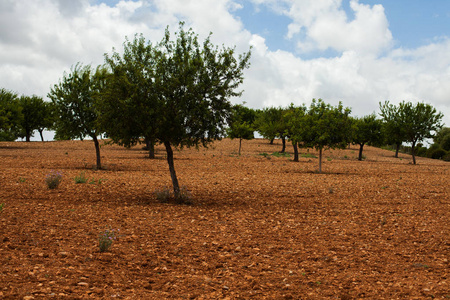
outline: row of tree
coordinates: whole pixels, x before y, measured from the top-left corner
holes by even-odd
[[[42,142],[44,140],[43,133],[45,129],[53,128],[55,117],[54,111],[52,103],[44,101],[42,97],[34,96],[26,96],[24,95],[20,96],[16,93],[2,88],[0,91],[0,141],[13,141],[19,138],[25,138],[28,142],[36,129],[40,134]]]
[[[95,68],[78,63],[53,86],[48,94],[52,102],[48,103],[37,97],[20,97],[3,89],[0,94],[0,138],[5,140],[25,136],[28,140],[34,130],[52,129],[56,131],[55,139],[71,139],[89,137],[94,141],[97,157],[97,169],[101,169],[100,147],[98,137],[105,134],[112,142],[129,147],[145,141],[150,157],[154,157],[154,144],[164,144],[175,196],[180,198],[180,191],[173,160],[173,148],[208,146],[213,141],[227,135],[232,138],[251,139],[255,130],[268,139],[281,138],[285,149],[287,139],[293,143],[296,161],[299,147],[314,147],[320,152],[319,171],[322,167],[322,151],[327,148],[343,148],[352,142],[360,145],[360,160],[364,144],[377,144],[384,131],[392,143],[411,142],[413,146],[439,128],[442,115],[429,105],[421,103],[415,105],[403,102],[398,107],[387,103],[380,106],[383,119],[379,121],[374,114],[361,118],[351,118],[350,110],[342,105],[332,106],[321,100],[313,100],[310,107],[292,105],[287,108],[268,108],[258,111],[239,105],[232,105],[228,99],[242,95],[237,89],[243,81],[243,71],[249,67],[250,51],[237,56],[234,48],[218,47],[212,44],[209,37],[201,43],[192,30],[184,30],[182,22],[173,40],[167,28],[164,37],[157,45],[147,42],[142,35],[136,35],[132,41],[126,40],[121,54],[113,50],[112,54],[105,54],[105,64]],[[34,102],[43,104],[39,109]],[[31,118],[40,116],[38,121]]]
[[[319,151],[319,171],[321,171],[322,151],[326,148],[344,148],[351,143],[360,145],[358,160],[363,160],[363,148],[366,144],[378,146],[385,144],[392,144],[396,146],[395,157],[398,157],[399,148],[405,142],[410,144],[413,162],[416,165],[416,147],[420,142],[433,137],[434,133],[438,132],[437,137],[443,136],[434,144],[445,145],[449,138],[439,130],[443,127],[441,123],[443,115],[429,104],[419,102],[415,104],[404,101],[395,106],[387,101],[380,104],[380,118],[375,114],[364,116],[360,118],[350,116],[351,109],[342,107],[342,103],[334,107],[320,99],[318,100],[313,99],[310,107],[292,105],[288,108],[272,107],[261,110],[253,110],[242,105],[234,105],[233,114],[228,132],[229,138],[240,138],[239,149],[240,155],[242,139],[253,139],[254,131],[258,131],[263,137],[272,141],[276,138],[282,139],[283,145],[280,152],[284,152],[286,147],[286,140],[292,141],[294,149],[294,161],[298,161],[298,147],[315,148]],[[432,146],[434,152],[442,147]]]

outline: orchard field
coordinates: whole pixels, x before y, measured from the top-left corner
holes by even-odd
[[[282,148],[279,140],[273,145],[262,139],[243,141],[242,156],[237,155],[239,141],[226,139],[215,143],[208,149],[175,151],[175,167],[180,181],[191,193],[192,205],[163,203],[157,200],[155,191],[170,187],[171,181],[163,147],[158,146],[155,160],[148,159],[141,146],[128,149],[117,146],[101,146],[101,156],[106,170],[94,171],[95,151],[92,141],[34,142],[0,142],[0,149],[0,246],[0,299],[7,299],[293,299],[450,299],[450,163],[418,157],[414,166],[409,155],[400,154],[400,158],[393,158],[393,152],[366,146],[364,161],[357,161],[358,148],[324,151],[323,174],[317,174],[318,160],[316,151],[301,149],[300,163],[293,162],[292,158],[273,154]],[[99,252],[98,236],[108,228],[115,229],[116,237],[109,252]],[[57,189],[48,189],[44,178],[53,171],[61,171],[63,180]],[[76,184],[74,178],[84,176],[87,182]]]

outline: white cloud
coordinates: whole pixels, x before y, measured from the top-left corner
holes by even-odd
[[[178,22],[183,21],[203,38],[213,31],[212,41],[218,45],[236,46],[238,54],[247,51],[252,44],[252,65],[246,72],[243,97],[232,101],[237,102],[246,101],[249,106],[259,108],[264,106],[309,103],[312,98],[321,98],[335,105],[339,101],[352,108],[356,116],[378,111],[378,102],[388,100],[393,102],[422,100],[432,104],[446,115],[446,124],[450,126],[450,85],[450,42],[447,38],[438,39],[433,43],[417,49],[393,48],[392,37],[383,7],[379,5],[370,6],[351,0],[350,4],[355,18],[347,16],[342,6],[342,0],[250,0],[246,1],[228,0],[159,0],[121,1],[113,7],[104,4],[96,5],[86,0],[71,1],[35,0],[2,0],[0,5],[0,80],[2,87],[26,94],[47,95],[51,85],[57,83],[62,74],[77,62],[98,64],[103,62],[103,54],[115,47],[120,52],[125,36],[132,37],[136,33],[143,33],[146,39],[158,42],[162,37],[165,27],[169,25],[172,32],[178,28]],[[304,51],[320,51],[330,48],[338,53],[335,57],[307,59],[298,54],[279,50],[270,51],[263,36],[250,33],[233,13],[244,5],[249,5],[249,1],[261,5],[267,5],[275,11],[291,18],[292,22],[284,33]]]

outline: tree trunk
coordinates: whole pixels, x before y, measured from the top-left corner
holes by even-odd
[[[360,146],[358,160],[361,161],[362,161],[362,155],[363,151],[364,143],[361,143]]]
[[[101,164],[100,149],[99,142],[97,138],[98,137],[94,135],[90,136],[92,137],[95,145],[96,153],[96,168],[97,170],[101,170]]]
[[[273,145],[274,143],[274,139],[276,138],[272,138],[270,141],[270,144]]]
[[[398,155],[401,144],[396,144],[396,147],[395,158],[398,158]]]
[[[30,142],[31,134],[31,132],[27,130],[26,133],[26,142]]]
[[[241,149],[242,139],[241,137],[239,140],[239,151],[238,152],[240,157],[241,153]]]
[[[415,150],[415,143],[417,142],[413,142],[412,145],[411,149],[413,161],[413,164],[416,165]]]
[[[298,162],[299,160],[298,145],[298,143],[297,142],[293,142],[294,154],[294,162]]]
[[[170,142],[166,141],[164,143],[166,149],[167,155],[167,159],[169,167],[169,169],[172,181],[175,198],[178,199],[180,198],[180,189],[179,185],[174,166],[173,151],[171,147]]]
[[[38,129],[41,139],[42,142],[44,142],[43,131],[43,129]]]
[[[319,173],[322,173],[322,148],[320,148],[319,151]]]
[[[281,149],[280,153],[285,153],[286,145],[286,140],[284,136],[280,139],[282,139],[282,151]]]
[[[154,139],[149,139],[145,138],[146,148],[149,152],[149,159],[155,159],[155,144]]]

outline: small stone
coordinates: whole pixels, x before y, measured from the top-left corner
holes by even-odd
[[[60,252],[57,254],[63,257],[67,257],[68,256],[68,252]]]
[[[36,299],[32,296],[25,296],[24,295],[23,300],[29,300]]]
[[[76,285],[81,286],[89,287],[88,286],[90,285],[88,283],[84,282],[80,282]]]

